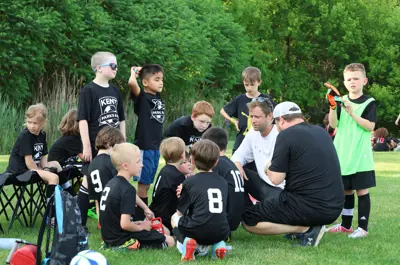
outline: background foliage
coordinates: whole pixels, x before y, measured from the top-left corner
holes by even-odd
[[[262,92],[270,92],[277,101],[290,100],[297,102],[314,122],[320,122],[327,108],[323,98],[325,93],[322,83],[328,80],[337,85],[342,93],[346,92],[342,82],[342,71],[345,65],[351,62],[360,62],[366,64],[369,84],[365,92],[377,98],[379,125],[392,125],[391,131],[397,133],[393,123],[398,112],[400,72],[399,62],[400,24],[400,10],[398,1],[392,0],[348,1],[340,0],[334,1],[310,0],[304,1],[264,0],[190,0],[104,0],[100,1],[94,0],[10,0],[0,7],[0,87],[2,115],[0,119],[15,117],[10,125],[0,128],[1,152],[9,152],[20,127],[23,123],[23,114],[27,105],[41,101],[48,105],[52,113],[47,130],[51,142],[57,137],[56,125],[67,109],[76,105],[76,97],[81,87],[93,78],[89,63],[92,53],[101,50],[111,51],[117,55],[119,71],[115,82],[127,96],[128,135],[133,136],[135,120],[129,101],[127,84],[130,66],[148,63],[160,63],[165,69],[165,89],[163,97],[167,105],[167,124],[177,117],[189,113],[193,103],[199,99],[206,99],[213,103],[217,113],[225,103],[236,95],[244,91],[241,81],[241,70],[250,64],[260,68],[263,74]],[[221,126],[223,122],[218,114],[214,123]],[[20,116],[8,116],[12,108]]]

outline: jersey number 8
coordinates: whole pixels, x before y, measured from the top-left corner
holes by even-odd
[[[211,188],[207,190],[209,203],[209,211],[212,213],[222,213],[223,209],[222,194],[220,190],[218,189]]]

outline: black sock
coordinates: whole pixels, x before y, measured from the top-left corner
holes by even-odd
[[[47,187],[46,192],[46,194],[47,202],[53,194],[55,190],[55,187],[58,185],[48,184]]]
[[[361,196],[358,197],[358,226],[366,231],[368,231],[368,223],[370,212],[370,210],[371,206],[369,192],[368,194]]]
[[[175,236],[177,241],[181,243],[183,243],[185,238],[181,232],[180,231],[178,227],[176,227],[172,229],[172,234]]]
[[[89,209],[90,204],[89,200],[88,189],[84,188],[86,187],[81,186],[78,195],[78,205],[81,212],[81,216],[82,226],[86,226],[87,222],[87,218],[88,218],[87,214]]]
[[[354,209],[354,205],[355,203],[354,198],[354,194],[350,195],[345,195],[345,198],[344,207],[342,211],[342,226],[349,230],[352,225],[352,221]]]
[[[148,204],[148,197],[142,198],[141,196],[140,198],[147,206]]]

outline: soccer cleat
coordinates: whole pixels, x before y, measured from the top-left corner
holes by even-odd
[[[308,231],[304,233],[304,235],[301,239],[299,246],[303,246],[307,247],[312,246],[317,247],[319,243],[322,238],[325,231],[326,230],[324,225],[320,226],[317,226],[311,227]]]
[[[348,229],[341,225],[342,224],[338,224],[333,226],[332,226],[329,228],[327,228],[326,232],[337,233],[351,233],[353,232],[353,228],[351,227]]]
[[[368,232],[363,229],[359,227],[354,231],[354,232],[347,236],[350,238],[362,238],[368,236]]]
[[[227,249],[226,244],[224,241],[221,241],[217,243],[212,245],[212,249],[211,251],[212,255],[212,259],[217,259],[215,258],[222,259],[225,257]]]
[[[191,261],[195,260],[195,258],[194,254],[197,246],[197,242],[194,239],[186,237],[183,243],[182,250],[182,254],[181,261]]]

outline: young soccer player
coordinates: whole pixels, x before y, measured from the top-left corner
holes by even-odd
[[[191,177],[193,174],[191,164],[191,160],[190,155],[188,151],[185,151],[185,160],[178,166],[178,170],[183,174],[184,174],[186,178],[189,177]]]
[[[170,222],[172,216],[176,211],[178,203],[178,198],[176,192],[178,186],[184,182],[185,178],[184,173],[180,172],[179,169],[180,165],[185,162],[185,145],[182,139],[176,137],[172,137],[163,140],[160,147],[161,154],[165,161],[166,165],[160,171],[154,186],[152,201],[150,208],[156,216],[162,218],[162,223],[170,230],[172,230]]]
[[[82,143],[79,132],[79,125],[77,121],[77,109],[74,108],[68,111],[64,116],[58,126],[59,131],[61,132],[62,136],[55,141],[50,148],[48,156],[48,161],[58,161],[62,167],[73,165],[81,165],[81,159],[83,158],[82,149]]]
[[[47,156],[48,152],[46,138],[46,133],[42,130],[46,123],[48,114],[46,107],[40,103],[39,104],[31,105],[26,112],[26,126],[19,135],[14,145],[9,159],[9,163],[6,172],[11,173],[12,177],[16,177],[30,170],[37,173],[42,180],[47,183],[46,196],[48,200],[54,192],[56,185],[61,184],[63,188],[72,194],[74,194],[72,188],[66,178],[61,178],[60,181],[58,175],[49,171],[48,168],[56,168],[59,173],[62,169],[60,165],[57,161],[48,162]]]
[[[130,77],[128,83],[131,90],[131,97],[134,103],[134,111],[138,118],[134,143],[140,148],[143,165],[143,167],[138,177],[138,196],[148,205],[148,191],[150,186],[153,182],[158,166],[160,155],[159,149],[162,138],[162,131],[165,115],[164,116],[165,107],[164,103],[160,96],[163,88],[163,70],[161,66],[156,64],[148,64],[141,67],[132,67]],[[144,88],[142,91],[137,82],[137,77],[139,77]]]
[[[244,182],[241,176],[239,171],[236,166],[225,154],[227,148],[228,142],[228,135],[224,129],[215,127],[216,128],[211,128],[203,134],[202,139],[207,139],[215,143],[219,147],[220,151],[220,156],[217,164],[212,171],[216,173],[222,177],[227,181],[228,185],[228,198],[226,211],[229,224],[230,228],[230,231],[235,231],[238,227],[242,219],[242,215],[244,211]]]
[[[214,115],[214,110],[211,104],[205,101],[197,101],[193,107],[191,116],[184,116],[175,120],[175,121],[170,124],[164,133],[164,138],[172,137],[175,136],[181,138],[189,148],[196,142],[200,140],[202,135],[205,131],[211,127],[211,122]]]
[[[86,227],[87,213],[90,205],[88,197],[87,182],[87,168],[92,159],[96,156],[97,152],[95,148],[95,141],[98,133],[103,127],[108,126],[120,129],[123,136],[126,139],[125,121],[122,95],[117,87],[109,83],[116,76],[118,68],[116,56],[109,52],[96,52],[91,59],[91,67],[95,74],[94,80],[82,88],[79,95],[78,106],[78,115],[79,127],[83,148],[83,159],[85,163],[82,168],[82,172],[84,176],[78,197],[78,203],[82,216],[82,225]]]
[[[129,182],[132,176],[137,176],[143,166],[141,161],[139,148],[132,144],[128,143],[116,144],[111,153],[111,159],[114,166],[118,171],[118,175],[109,181],[103,191],[100,203],[100,220],[102,237],[107,247],[116,247],[120,249],[137,249],[139,245],[138,240],[142,248],[162,248],[174,246],[174,239],[170,236],[168,236],[151,229],[151,221],[147,219],[145,220],[138,220],[135,215],[135,204],[144,209],[146,215],[149,219],[154,215],[144,202],[137,199],[135,188]]]
[[[220,152],[218,146],[209,140],[201,140],[194,144],[191,151],[191,158],[199,172],[195,175],[185,180],[183,184],[178,205],[177,212],[172,216],[171,221],[173,232],[177,239],[178,248],[182,255],[181,261],[194,260],[195,251],[199,244],[204,245],[198,248],[199,255],[205,255],[208,253],[207,246],[212,244],[212,257],[222,259],[226,253],[226,245],[224,241],[230,233],[230,229],[226,214],[226,210],[228,195],[228,186],[226,181],[220,176],[211,170],[217,164]]]
[[[101,195],[105,186],[111,179],[117,175],[117,171],[111,163],[110,152],[112,148],[115,144],[123,143],[125,140],[122,134],[118,129],[110,127],[104,127],[98,134],[96,139],[95,146],[98,152],[97,156],[93,159],[88,168],[88,182],[89,200],[95,200],[96,206],[96,212],[99,216],[99,208],[98,204],[100,200]]]
[[[375,130],[374,135],[373,151],[383,152],[386,151],[390,151],[391,139],[389,136],[389,133],[387,129],[382,127]]]
[[[246,92],[245,94],[242,94],[236,97],[232,100],[220,110],[220,114],[226,119],[235,125],[238,132],[236,136],[235,142],[233,148],[233,153],[238,149],[246,134],[251,127],[251,123],[248,122],[249,110],[248,112],[247,104],[250,103],[253,98],[262,97],[266,97],[270,99],[274,106],[276,105],[270,96],[263,94],[259,92],[259,87],[262,81],[261,78],[261,72],[258,68],[254,67],[248,67],[243,70],[242,75],[242,79]]]
[[[366,76],[364,65],[357,63],[353,63],[346,66],[344,70],[344,84],[349,94],[342,97],[344,104],[336,104],[334,97],[336,94],[332,91],[327,95],[330,106],[329,119],[330,126],[337,129],[334,144],[339,158],[345,194],[345,199],[344,208],[342,212],[342,223],[334,226],[329,229],[330,232],[339,232],[350,233],[349,238],[359,238],[368,236],[368,224],[370,212],[370,197],[368,189],[372,187],[376,186],[374,164],[371,143],[371,131],[374,129],[376,121],[376,105],[374,99],[363,94],[363,87],[367,84],[368,80]],[[354,190],[356,190],[358,198],[358,227],[354,232],[352,226],[352,221],[355,201],[354,196]]]

